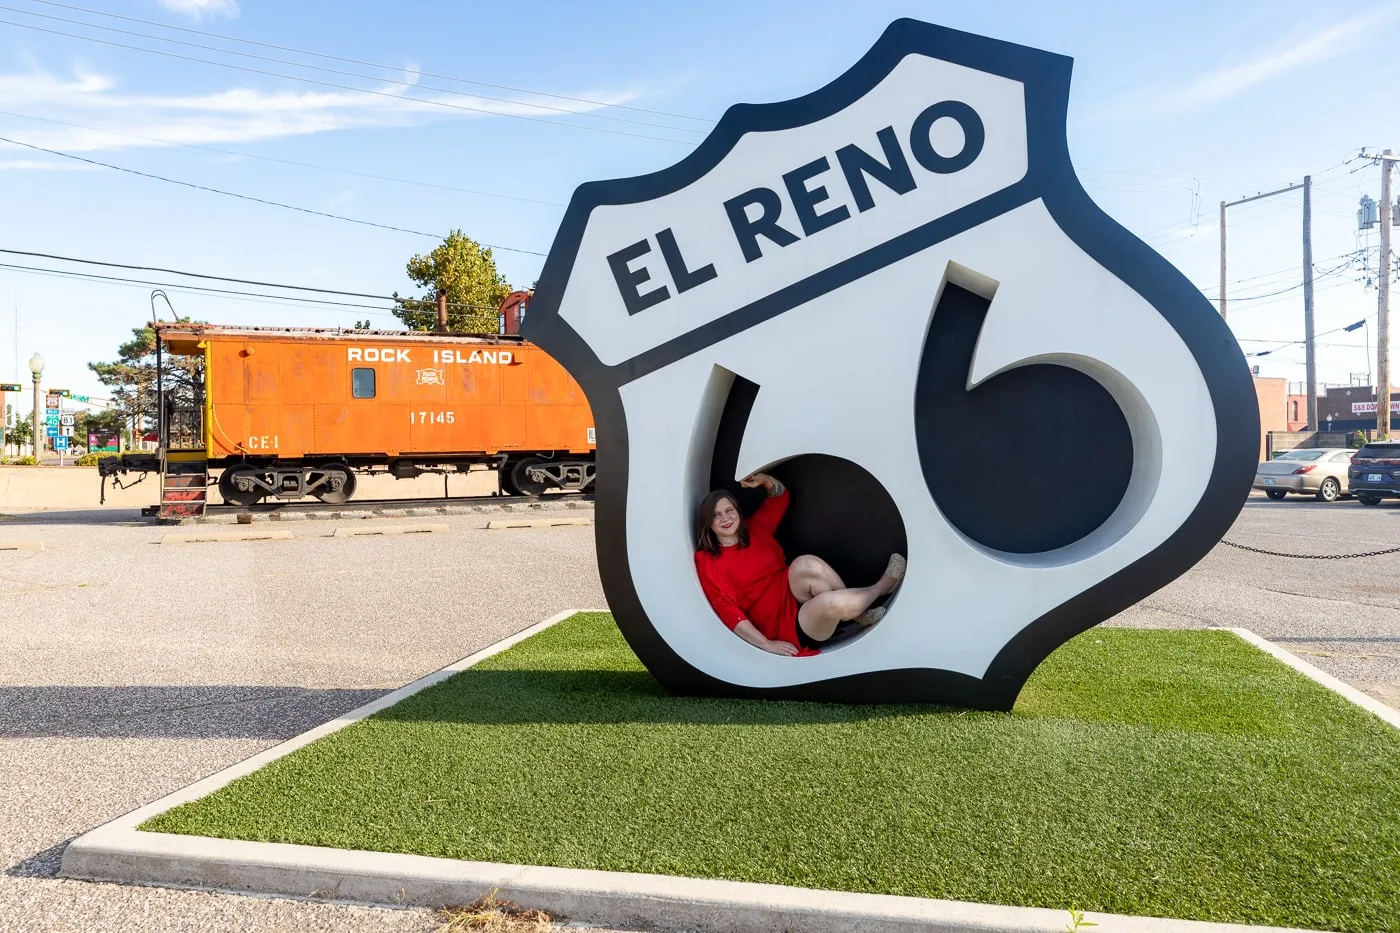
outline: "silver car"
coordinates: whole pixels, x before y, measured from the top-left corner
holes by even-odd
[[[1348,468],[1356,450],[1341,448],[1292,449],[1258,465],[1253,488],[1264,491],[1271,499],[1282,500],[1289,493],[1312,495],[1319,501],[1332,502],[1345,495],[1349,495]]]

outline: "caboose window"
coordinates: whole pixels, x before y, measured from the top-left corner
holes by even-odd
[[[352,368],[352,397],[362,399],[374,398],[376,393],[376,380],[374,368]]]

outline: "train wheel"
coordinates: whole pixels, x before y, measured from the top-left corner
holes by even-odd
[[[514,464],[508,463],[499,468],[498,475],[500,490],[503,495],[516,496],[521,495],[521,491],[515,487],[512,477],[512,471]]]
[[[237,478],[254,476],[259,472],[256,468],[246,465],[238,465],[223,470],[218,481],[218,489],[225,502],[240,506],[250,506],[259,502],[265,495],[265,491],[250,483],[248,489],[240,489]]]
[[[529,478],[528,469],[540,462],[537,458],[527,457],[515,462],[510,468],[510,485],[518,494],[529,497],[538,497],[548,488],[546,483]]]
[[[325,483],[312,494],[322,501],[331,504],[343,504],[353,496],[356,486],[355,476],[349,467],[343,464],[330,463],[316,468],[325,474]]]

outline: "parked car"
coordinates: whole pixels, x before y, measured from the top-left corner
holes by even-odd
[[[1400,442],[1369,442],[1357,451],[1349,470],[1349,480],[1358,500],[1364,505],[1375,506],[1384,498],[1400,498]]]
[[[1319,501],[1332,502],[1349,493],[1355,472],[1349,478],[1348,467],[1357,451],[1340,448],[1312,448],[1290,450],[1258,465],[1253,488],[1264,491],[1271,499],[1282,500],[1289,493],[1312,495]]]

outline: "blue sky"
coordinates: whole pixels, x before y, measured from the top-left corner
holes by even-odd
[[[1098,3],[862,1],[657,3],[309,2],[250,0],[64,0],[66,7],[29,0],[0,0],[0,136],[140,171],[439,236],[454,227],[499,249],[498,264],[516,286],[534,281],[568,198],[579,182],[657,170],[684,156],[730,103],[783,100],[825,84],[857,59],[893,18],[908,16],[1068,54],[1076,59],[1069,128],[1071,151],[1086,188],[1107,211],[1174,262],[1213,299],[1218,291],[1218,202],[1315,176],[1315,254],[1317,293],[1319,333],[1371,316],[1377,304],[1346,257],[1378,239],[1357,239],[1354,214],[1360,194],[1379,195],[1379,169],[1351,158],[1362,148],[1400,148],[1399,3],[1248,2]],[[410,290],[404,262],[436,244],[432,238],[302,214],[99,168],[0,142],[0,247],[383,295]],[[106,284],[0,268],[0,382],[21,376],[36,349],[49,361],[44,383],[101,395],[85,363],[111,357],[131,328],[150,318],[149,285]],[[1302,380],[1302,334],[1300,196],[1292,194],[1230,209],[1230,325],[1266,374]],[[379,311],[217,297],[167,289],[179,313],[219,323],[339,327],[365,317],[386,328],[398,322]],[[1366,330],[1319,336],[1319,379],[1335,384],[1367,371]],[[111,18],[73,6],[381,65],[353,64]],[[0,255],[0,262],[72,271],[73,264]],[[266,61],[165,42],[152,36],[266,56]],[[174,277],[88,268],[90,272],[176,282]],[[163,56],[74,37],[164,51]]]

